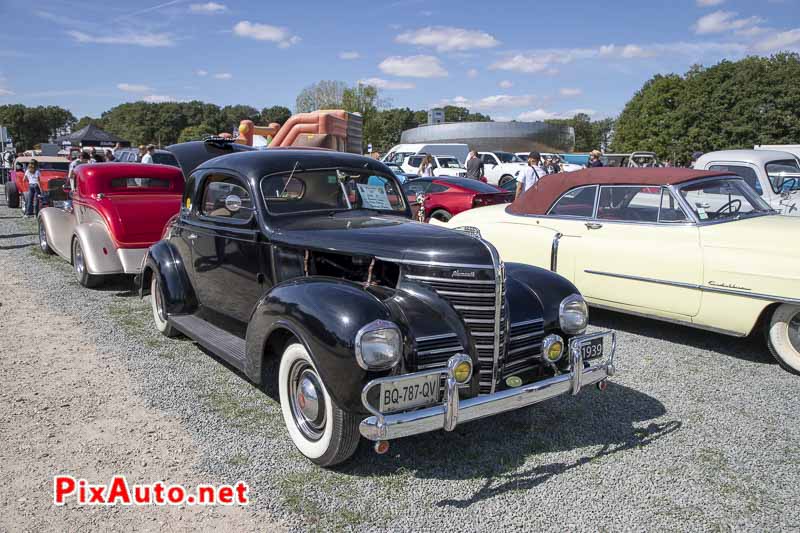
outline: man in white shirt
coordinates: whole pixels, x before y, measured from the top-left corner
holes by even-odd
[[[155,150],[155,146],[151,144],[147,146],[145,155],[141,158],[141,163],[146,164],[153,164],[154,162],[152,153],[153,154]]]
[[[539,152],[533,151],[529,154],[527,162],[529,164],[523,169],[521,174],[518,179],[518,183],[516,193],[516,197],[518,197],[524,192],[534,187],[541,177],[547,174],[540,164],[541,158]]]

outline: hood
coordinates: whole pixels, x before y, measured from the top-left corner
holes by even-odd
[[[121,245],[131,247],[141,247],[148,246],[160,239],[167,221],[180,210],[181,196],[173,194],[168,195],[160,194],[137,194],[135,195],[116,195],[107,197],[99,202],[104,206],[109,221],[114,239]]]
[[[371,256],[397,260],[465,264],[492,265],[489,249],[480,241],[464,233],[422,223],[399,217],[385,216],[370,216],[349,212],[341,212],[333,215],[324,215],[280,218],[271,224],[274,241],[291,246],[316,249],[349,254]]]
[[[700,231],[701,239],[704,247],[709,247],[757,251],[789,257],[800,258],[800,218],[777,215],[768,215],[716,224],[701,226]]]

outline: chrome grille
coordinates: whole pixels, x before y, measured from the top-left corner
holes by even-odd
[[[542,342],[544,334],[542,318],[528,321],[511,324],[510,329],[507,352],[503,372],[503,378],[541,366]]]
[[[423,370],[445,367],[449,358],[458,353],[464,352],[465,348],[460,343],[455,333],[436,335],[437,336],[419,337],[416,340],[416,370]]]

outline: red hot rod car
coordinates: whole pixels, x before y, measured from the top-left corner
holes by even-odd
[[[118,163],[105,163],[93,165],[81,165],[76,168],[76,188],[72,193],[72,202],[67,202],[63,208],[47,207],[39,213],[39,246],[46,253],[56,253],[73,265],[78,281],[85,287],[97,286],[107,274],[138,274],[148,247],[161,238],[165,226],[169,219],[179,211],[185,182],[180,170],[173,166]]]
[[[49,156],[20,156],[15,160],[14,165],[15,170],[12,174],[12,179],[5,184],[5,189],[8,208],[25,207],[25,197],[28,193],[29,188],[28,184],[24,179],[24,175],[31,160],[35,160],[39,163],[40,177],[40,186],[42,195],[48,198],[47,205],[55,205],[66,200],[66,193],[62,191],[68,174],[69,162],[66,158]]]

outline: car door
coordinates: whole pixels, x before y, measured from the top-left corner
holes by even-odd
[[[576,284],[586,298],[597,304],[662,315],[688,318],[697,314],[701,304],[702,258],[698,229],[668,188],[634,185],[616,186],[600,186],[594,217],[584,222],[579,248],[575,253],[576,263],[575,274]]]
[[[262,286],[265,280],[265,247],[259,241],[260,232],[257,224],[252,193],[246,181],[237,176],[219,172],[210,172],[202,177],[200,182],[199,201],[195,217],[191,219],[186,238],[192,242],[192,267],[195,292],[203,311],[215,318],[214,322],[236,334],[242,335],[252,311],[262,292]]]
[[[480,156],[484,164],[484,174],[488,182],[495,184],[498,182],[500,175],[500,171],[499,162],[495,155],[490,153],[482,153]]]

